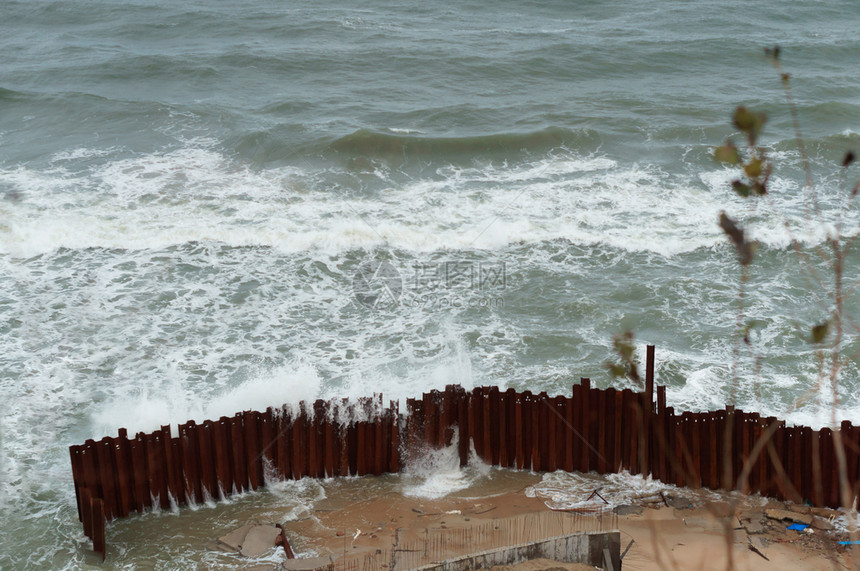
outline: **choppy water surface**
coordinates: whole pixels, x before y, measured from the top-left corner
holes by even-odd
[[[830,391],[818,386],[818,361],[805,337],[830,307],[817,294],[830,277],[817,255],[825,245],[822,226],[808,223],[800,158],[775,72],[760,54],[763,46],[782,44],[825,215],[841,205],[838,164],[847,148],[860,149],[860,97],[856,9],[850,1],[787,1],[765,11],[739,2],[521,2],[302,4],[200,0],[191,3],[5,1],[0,22],[0,273],[0,509],[4,524],[0,568],[83,568],[94,564],[77,522],[67,447],[126,427],[133,431],[285,402],[378,392],[400,399],[455,382],[564,392],[582,375],[605,387],[613,334],[633,328],[639,344],[657,344],[658,376],[673,405],[695,411],[735,404],[813,425],[830,422]],[[290,518],[325,491],[303,482],[218,507],[146,516],[109,527],[112,566],[181,568],[205,559],[206,522],[264,504]],[[709,150],[730,135],[729,116],[740,102],[770,114],[764,142],[776,163],[771,200],[752,209],[727,188],[734,173],[712,161]],[[760,244],[746,299],[754,350],[743,351],[738,382],[731,380],[739,268],[715,221],[722,210],[749,219]],[[838,416],[860,422],[856,335],[850,329]],[[857,282],[857,252],[849,255],[846,283]],[[859,218],[850,213],[843,226],[853,236]],[[153,552],[142,545],[154,538],[169,546]],[[845,308],[856,317],[857,293],[850,293]]]

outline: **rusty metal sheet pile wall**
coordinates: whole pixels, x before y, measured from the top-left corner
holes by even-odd
[[[179,426],[175,437],[167,425],[150,434],[138,433],[132,440],[122,428],[117,436],[69,447],[79,516],[86,534],[105,557],[105,522],[159,505],[163,508],[214,499],[264,486],[267,477],[292,478],[398,473],[412,454],[421,454],[425,448],[457,445],[461,465],[467,465],[472,450],[486,464],[519,469],[642,473],[679,486],[734,489],[821,506],[839,507],[840,497],[836,440],[842,438],[850,499],[857,495],[860,479],[860,431],[845,420],[838,431],[786,426],[784,421],[730,408],[718,411],[678,414],[666,404],[665,387],[653,385],[653,349],[649,347],[645,391],[592,388],[588,378],[573,386],[570,397],[478,386],[469,392],[455,384],[407,401],[403,415],[394,401],[385,409],[380,395],[351,403],[344,399],[301,404],[296,410],[286,406],[261,412],[247,411],[198,424],[191,420]]]

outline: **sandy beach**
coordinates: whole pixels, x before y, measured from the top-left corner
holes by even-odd
[[[833,525],[838,512],[736,494],[677,489],[652,493],[647,491],[627,503],[613,505],[604,503],[599,491],[591,498],[593,506],[561,512],[549,509],[554,500],[541,494],[542,476],[531,472],[503,472],[479,490],[467,489],[439,498],[413,497],[393,490],[363,498],[368,486],[363,478],[341,483],[304,518],[283,524],[298,557],[281,568],[302,569],[334,560],[336,567],[347,561],[370,564],[374,557],[387,557],[392,549],[444,534],[471,541],[474,552],[494,547],[487,531],[510,526],[522,530],[539,522],[554,521],[562,514],[578,528],[595,530],[615,528],[620,529],[624,568],[645,570],[684,569],[853,569],[859,566],[855,548],[837,544],[848,535]],[[578,568],[545,561],[528,563],[523,569]],[[781,515],[812,522],[804,532],[787,529],[794,521],[776,518]],[[249,565],[247,569],[273,569],[271,564],[261,566]],[[434,545],[437,555],[447,548],[438,542]],[[448,546],[451,555],[459,554],[457,546]],[[547,533],[555,531],[552,525],[546,525]],[[602,477],[591,475],[597,483]]]

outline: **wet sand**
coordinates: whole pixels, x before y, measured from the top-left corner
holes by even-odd
[[[613,510],[603,509],[600,516],[592,509],[572,513],[583,526],[601,527],[616,526],[620,530],[624,569],[650,570],[679,569],[858,569],[858,554],[849,547],[836,544],[838,540],[848,538],[834,530],[826,530],[836,512],[793,505],[757,497],[688,490],[673,490],[669,493],[646,495]],[[522,522],[525,515],[551,512],[544,498],[527,496],[527,489],[541,481],[541,475],[521,472],[501,473],[477,489],[471,488],[437,499],[410,497],[393,488],[365,497],[367,487],[363,478],[341,483],[327,492],[327,498],[317,503],[312,514],[300,520],[283,523],[298,557],[348,558],[358,562],[383,552],[385,557],[396,547],[449,530],[448,536],[465,537],[469,530],[484,529],[492,522],[498,527],[513,519]],[[809,531],[799,532],[785,529],[791,522],[768,518],[765,512],[770,509],[782,509],[814,521]],[[487,537],[473,536],[475,551],[488,548]]]

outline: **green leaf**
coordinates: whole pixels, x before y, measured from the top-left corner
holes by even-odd
[[[760,196],[767,194],[767,190],[765,184],[766,183],[756,181],[750,187],[752,191],[755,195]]]
[[[750,186],[745,184],[739,180],[735,180],[731,183],[734,191],[740,196],[746,198],[750,196],[751,192]]]
[[[715,148],[713,153],[715,160],[725,163],[736,165],[741,162],[741,158],[737,148],[732,141],[728,141],[725,145]]]
[[[764,162],[762,158],[758,157],[753,157],[744,167],[744,171],[746,175],[752,179],[758,178],[762,174]]]
[[[755,145],[759,135],[761,132],[766,121],[766,115],[762,113],[756,113],[749,111],[745,106],[738,106],[733,117],[733,125],[746,134],[748,140],[751,145]]]
[[[829,327],[829,323],[825,321],[826,322],[816,325],[812,328],[812,341],[814,344],[818,344],[822,343],[825,339],[827,335]]]
[[[625,367],[619,364],[607,363],[607,367],[611,375],[616,378],[621,377],[626,377],[627,371]]]

